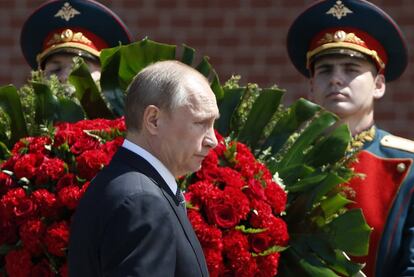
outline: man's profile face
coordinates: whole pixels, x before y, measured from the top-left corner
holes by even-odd
[[[374,99],[382,97],[383,93],[379,93],[382,85],[384,85],[384,79],[382,75],[377,75],[375,66],[367,60],[343,55],[329,55],[321,57],[315,61],[313,73],[311,80],[311,100],[337,115],[341,118],[346,118],[350,116],[360,116],[361,118],[373,110]]]
[[[68,77],[72,70],[73,66],[73,59],[75,56],[74,54],[62,53],[58,53],[52,55],[48,57],[45,63],[43,72],[46,78],[50,78],[51,75],[56,75],[61,83],[66,82]],[[93,79],[96,81],[100,79],[100,67],[99,63],[92,61],[88,59],[85,59],[91,73]]]
[[[203,160],[210,150],[217,145],[217,140],[214,133],[214,122],[218,118],[219,114],[215,96],[210,87],[208,82],[198,77],[192,78],[191,75],[184,81],[183,89],[187,91],[187,99],[185,103],[171,112],[163,111],[159,124],[159,139],[161,160],[172,173],[175,177],[199,170]]]

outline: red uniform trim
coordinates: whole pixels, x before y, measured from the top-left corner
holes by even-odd
[[[358,177],[352,179],[349,184],[355,191],[355,204],[351,204],[351,208],[361,208],[368,225],[373,229],[370,239],[369,252],[368,256],[356,259],[357,261],[367,263],[363,271],[369,276],[374,276],[376,259],[378,250],[379,242],[382,236],[388,216],[400,187],[407,174],[412,162],[410,159],[390,159],[377,156],[367,151],[361,151],[358,156],[358,161],[353,165],[355,172],[365,174],[365,178],[362,179]],[[400,172],[397,168],[402,162],[407,170]]]

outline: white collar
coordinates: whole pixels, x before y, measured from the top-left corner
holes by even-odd
[[[172,192],[175,196],[177,189],[177,184],[175,179],[171,172],[164,166],[164,164],[160,161],[153,155],[149,152],[143,148],[132,142],[126,139],[125,139],[122,145],[122,147],[123,147],[135,153],[143,158],[153,166],[165,181]]]

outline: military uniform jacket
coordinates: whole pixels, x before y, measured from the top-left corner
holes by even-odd
[[[414,276],[414,202],[413,198],[414,186],[414,170],[413,166],[414,152],[414,142],[409,140],[394,136],[382,130],[377,128],[373,140],[365,144],[362,151],[357,156],[358,160],[354,166],[356,172],[365,174],[365,178],[355,178],[350,182],[355,191],[356,202],[355,207],[361,207],[368,224],[373,228],[370,239],[369,255],[366,260],[367,264],[363,271],[369,276],[383,277],[398,276]]]
[[[108,276],[117,276],[121,277],[130,276],[186,276],[193,277],[208,276],[208,271],[202,249],[186,215],[185,209],[179,203],[178,199],[155,169],[143,158],[129,150],[120,147],[108,166],[101,171],[93,180],[80,201],[71,224],[68,258],[69,270],[69,276],[79,277]]]

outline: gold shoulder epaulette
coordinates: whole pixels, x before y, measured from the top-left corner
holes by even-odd
[[[396,149],[403,150],[409,152],[414,153],[414,141],[400,137],[392,135],[387,135],[382,138],[381,142],[380,142],[382,146]]]

